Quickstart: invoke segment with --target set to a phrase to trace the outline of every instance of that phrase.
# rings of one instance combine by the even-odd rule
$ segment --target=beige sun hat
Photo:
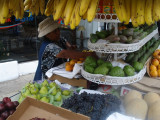
[[[53,31],[61,26],[61,25],[57,23],[57,22],[53,20],[54,19],[49,17],[45,19],[40,23],[39,22],[38,30],[38,34],[39,32],[38,37],[42,37]]]

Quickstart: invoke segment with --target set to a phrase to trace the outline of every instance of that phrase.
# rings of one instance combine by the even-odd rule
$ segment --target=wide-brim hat
[[[59,24],[51,18],[49,17],[45,19],[40,23],[39,22],[38,31],[38,37],[42,37],[53,31],[61,26],[60,24]]]

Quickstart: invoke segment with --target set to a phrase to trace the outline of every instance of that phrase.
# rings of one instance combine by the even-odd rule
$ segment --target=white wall
[[[0,82],[5,81],[12,80],[17,78],[22,75],[25,75],[31,73],[35,73],[38,63],[38,61],[32,61],[18,64],[18,62],[16,61],[12,61],[10,62],[0,63]]]

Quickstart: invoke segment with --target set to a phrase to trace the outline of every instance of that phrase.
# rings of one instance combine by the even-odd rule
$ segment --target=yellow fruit
[[[65,68],[66,71],[70,71],[70,73],[73,69],[73,66],[71,65],[67,65]]]
[[[65,66],[70,65],[70,62],[66,62]]]
[[[158,71],[160,68],[160,63],[157,67]],[[159,62],[160,62],[160,61],[159,60]]]
[[[157,69],[158,77],[160,77],[160,68],[158,71]]]
[[[158,72],[156,71],[150,71],[150,76],[153,77],[157,77],[158,76]]]
[[[159,64],[159,63],[158,59],[154,59],[156,58],[152,59],[152,63],[151,61],[152,65],[158,66]]]
[[[84,63],[81,61],[77,61],[77,63]]]
[[[159,49],[155,51],[152,56],[155,58],[160,59],[160,50]]]
[[[77,61],[78,60],[72,60],[69,62],[71,63],[69,64],[74,66]]]
[[[79,61],[84,61],[86,59],[84,58],[79,58]]]
[[[150,65],[150,71],[156,71],[157,69],[155,65]]]

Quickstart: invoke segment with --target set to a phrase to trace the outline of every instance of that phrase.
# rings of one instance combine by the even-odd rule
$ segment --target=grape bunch
[[[29,120],[47,120],[44,118],[40,118],[36,117],[31,119]]]
[[[91,119],[92,120],[106,120],[107,117],[114,112],[119,112],[120,110],[120,106],[121,102],[119,98],[110,94],[105,95],[95,94],[89,94],[85,92],[79,95],[77,94],[75,94],[63,102],[62,107],[70,110],[74,112],[82,114],[90,117]]]

